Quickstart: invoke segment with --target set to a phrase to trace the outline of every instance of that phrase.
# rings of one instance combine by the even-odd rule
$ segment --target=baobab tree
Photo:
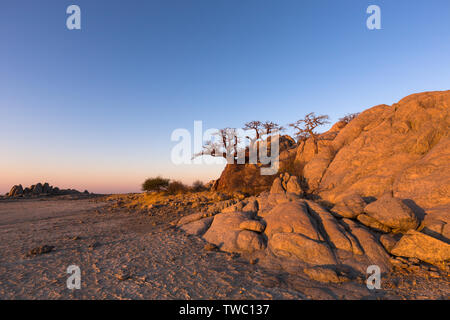
[[[245,130],[254,130],[255,132],[255,140],[257,140],[261,139],[263,135],[269,136],[273,133],[275,133],[284,130],[284,128],[278,124],[274,122],[270,121],[260,122],[262,121],[253,121],[245,123],[245,124],[243,128]]]
[[[261,121],[251,121],[244,124],[243,130],[254,130],[255,132],[255,136],[256,140],[259,140],[261,136],[261,130],[263,125]]]
[[[279,132],[284,130],[284,128],[278,124],[271,121],[264,121],[266,122],[262,123],[262,127],[265,129],[265,133],[268,137],[269,136],[273,133]]]
[[[255,137],[245,136],[249,141],[249,146],[247,147],[245,153],[247,159],[250,155],[250,150],[252,150],[254,155],[258,156],[259,150],[259,141],[260,143],[265,135],[270,145],[270,139],[271,135],[283,130],[285,129],[278,124],[274,122],[270,121],[260,122],[262,121],[251,121],[244,124],[243,130],[255,130]]]
[[[214,135],[217,139],[211,139],[205,142],[203,146],[201,151],[193,156],[193,158],[200,156],[207,155],[215,157],[221,157],[227,159],[228,162],[234,162],[238,155],[239,151],[238,146],[240,142],[240,138],[238,137],[237,130],[233,128],[225,128],[217,131]]]
[[[314,146],[314,151],[316,155],[318,152],[318,142],[320,139],[320,134],[315,131],[316,128],[322,125],[329,123],[329,115],[321,115],[317,116],[313,111],[304,117],[304,118],[288,125],[296,130],[295,137],[300,141],[305,141],[310,138],[312,139]]]

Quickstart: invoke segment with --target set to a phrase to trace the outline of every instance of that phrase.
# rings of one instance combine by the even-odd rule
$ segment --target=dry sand
[[[151,215],[121,210],[113,211],[108,203],[92,199],[68,200],[36,199],[30,200],[0,201],[0,299],[375,299],[384,298],[415,299],[445,299],[449,297],[449,283],[447,279],[433,279],[421,274],[392,275],[383,280],[383,290],[368,290],[363,281],[340,284],[326,284],[312,281],[301,273],[295,274],[263,267],[263,263],[250,264],[244,257],[216,251],[204,250],[205,242],[197,237],[189,236],[171,226],[170,222],[177,218],[169,212]],[[66,286],[67,275],[66,270],[69,265],[78,265],[81,269],[81,290],[69,290]],[[27,256],[30,249],[44,245],[55,246],[54,250],[46,254]]]

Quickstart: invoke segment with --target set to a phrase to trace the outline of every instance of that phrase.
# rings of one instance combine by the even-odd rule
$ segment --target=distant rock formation
[[[79,191],[72,189],[60,189],[57,187],[50,186],[48,183],[38,183],[29,187],[23,188],[22,185],[15,185],[11,188],[10,192],[5,195],[6,198],[34,197],[47,196],[65,195],[84,194],[88,194],[90,193],[86,190],[82,193]]]

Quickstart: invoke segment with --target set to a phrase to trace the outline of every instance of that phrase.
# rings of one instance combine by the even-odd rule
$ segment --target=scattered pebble
[[[50,252],[56,247],[48,245],[42,245],[44,246],[37,247],[30,250],[27,254],[27,256],[31,256],[45,254]]]

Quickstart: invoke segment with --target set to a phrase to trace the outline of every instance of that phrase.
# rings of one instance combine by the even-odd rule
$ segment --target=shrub
[[[184,184],[182,182],[178,181],[175,180],[175,181],[170,182],[167,189],[167,192],[172,195],[182,193],[184,193],[188,191],[188,187]]]
[[[206,188],[203,183],[203,182],[199,180],[195,180],[197,181],[194,181],[192,187],[192,191],[196,192],[200,192],[206,190]]]
[[[165,179],[159,176],[158,177],[145,179],[145,181],[142,185],[142,190],[145,191],[162,191],[168,188],[169,186],[169,179]]]
[[[345,123],[346,124],[350,123],[353,120],[361,113],[350,113],[341,118],[339,120]]]

